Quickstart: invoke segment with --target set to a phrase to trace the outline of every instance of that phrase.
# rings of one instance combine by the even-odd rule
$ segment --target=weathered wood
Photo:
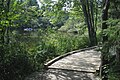
[[[87,50],[89,50],[97,48],[97,46],[93,46],[93,47],[86,48],[78,50],[72,51],[62,55],[55,58],[45,64],[44,65],[46,70],[48,67],[49,66],[55,62],[67,56],[80,52]]]
[[[51,68],[61,69],[74,70],[80,71],[93,72],[95,73],[97,69],[98,71],[101,64],[101,61],[100,56],[101,56],[100,52],[98,52],[93,49],[92,50],[88,50],[80,52],[75,53],[65,57],[59,60],[48,66],[48,69]]]

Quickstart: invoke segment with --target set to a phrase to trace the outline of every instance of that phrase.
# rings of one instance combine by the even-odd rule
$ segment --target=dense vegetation
[[[43,64],[48,61],[54,58],[55,57],[71,51],[87,47],[99,45],[102,46],[101,53],[102,51],[102,58],[101,76],[103,80],[119,80],[120,78],[120,68],[119,70],[120,64],[120,10],[120,1],[118,0],[63,0],[58,0],[54,1],[50,0],[1,0],[0,3],[0,79],[3,80],[22,80],[28,75],[36,71],[39,71],[43,69]]]

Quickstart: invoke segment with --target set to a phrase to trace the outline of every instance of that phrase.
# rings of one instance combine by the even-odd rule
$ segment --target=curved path
[[[101,62],[101,58],[100,60],[101,53],[97,51],[93,48],[89,49],[81,50],[71,52],[56,58],[45,64],[45,65],[47,69],[45,72],[41,73],[35,73],[33,77],[26,80],[99,80],[101,79],[98,76],[96,71],[99,71],[99,69]],[[34,79],[33,78],[34,76]]]

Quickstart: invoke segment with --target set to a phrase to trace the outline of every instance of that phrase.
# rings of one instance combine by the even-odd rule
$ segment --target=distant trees
[[[61,23],[64,19],[65,20],[64,14],[66,17],[65,13],[66,14],[70,15],[72,13],[69,11],[75,12],[73,11],[71,10],[73,9],[74,11],[75,7],[80,11],[84,11],[83,12],[85,19],[86,24],[88,29],[88,33],[90,42],[90,45],[88,46],[93,46],[97,45],[96,30],[96,19],[97,21],[96,16],[98,15],[94,12],[98,9],[96,9],[97,7],[96,8],[97,3],[96,5],[97,2],[93,0],[80,0],[80,2],[77,0],[68,0],[70,1],[64,0],[58,0],[58,2],[53,5],[53,3],[51,8],[49,7],[51,10],[47,10],[52,12],[46,13],[51,16],[52,16],[50,20],[51,20],[51,22],[55,23],[59,23],[61,20]],[[79,3],[81,3],[82,8],[82,10],[80,10],[81,8],[78,4]],[[81,15],[77,15],[77,17],[81,17]],[[78,14],[82,12],[80,12],[75,13]],[[65,10],[63,9],[64,7],[65,9]],[[67,17],[70,18],[70,17],[71,16]],[[61,18],[64,17],[63,19]],[[49,4],[48,6],[50,6]],[[78,8],[79,6],[79,9]]]

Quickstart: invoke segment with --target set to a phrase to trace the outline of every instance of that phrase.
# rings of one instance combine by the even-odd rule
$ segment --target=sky
[[[42,5],[42,1],[45,1],[43,0],[36,0],[40,8],[41,8],[43,4]],[[57,0],[50,0],[53,1],[59,1]]]
[[[41,4],[40,0],[36,0],[38,5],[39,5],[40,9],[42,6],[42,2]]]

